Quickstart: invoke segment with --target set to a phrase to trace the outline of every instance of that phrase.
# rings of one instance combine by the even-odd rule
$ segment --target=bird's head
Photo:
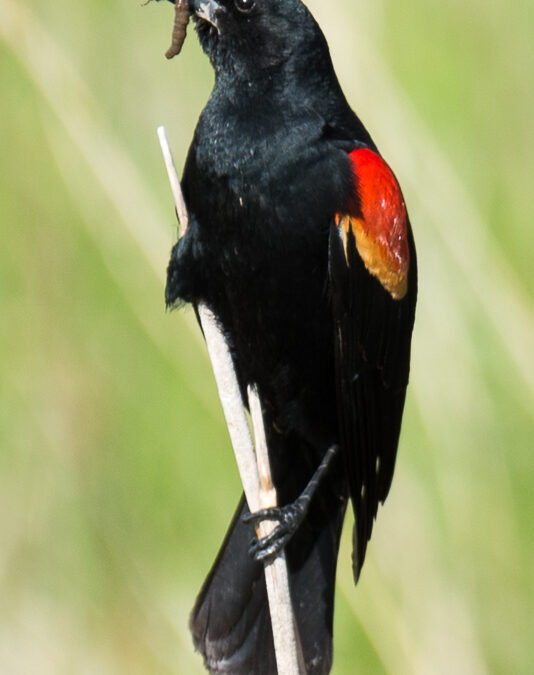
[[[216,71],[231,71],[236,75],[257,73],[278,67],[287,61],[303,40],[309,41],[317,36],[318,28],[310,13],[300,0],[190,0],[190,7],[194,17],[201,45],[209,57]]]

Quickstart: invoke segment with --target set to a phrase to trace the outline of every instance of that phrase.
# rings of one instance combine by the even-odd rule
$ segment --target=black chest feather
[[[278,409],[292,410],[297,403],[302,412],[291,411],[291,417],[321,415],[320,411],[310,411],[328,393],[334,398],[333,335],[328,287],[328,234],[330,224],[350,181],[346,154],[323,139],[323,123],[315,114],[273,114],[273,110],[261,109],[253,117],[243,109],[228,105],[212,107],[208,106],[200,119],[187,160],[182,183],[191,218],[190,230],[187,236],[195,242],[197,275],[200,279],[189,300],[206,302],[218,316],[233,346],[238,374],[243,386],[254,380]]]

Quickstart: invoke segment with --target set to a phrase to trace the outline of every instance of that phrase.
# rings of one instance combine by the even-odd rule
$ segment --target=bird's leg
[[[249,549],[249,553],[256,562],[270,562],[284,548],[295,533],[306,516],[311,500],[328,469],[332,460],[339,450],[339,445],[333,445],[327,451],[323,459],[300,496],[293,502],[283,507],[273,507],[246,514],[242,518],[243,522],[258,525],[262,520],[278,521],[278,524],[270,534],[262,538],[254,538]]]

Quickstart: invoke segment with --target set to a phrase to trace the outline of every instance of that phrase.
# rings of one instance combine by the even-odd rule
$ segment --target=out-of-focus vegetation
[[[176,228],[171,199],[155,133],[157,124],[166,124],[178,160],[184,158],[196,119],[210,91],[212,75],[191,28],[182,55],[170,64],[162,57],[170,37],[173,7],[122,0],[38,3],[30,0],[0,0],[0,205],[2,238],[0,255],[0,671],[10,675],[78,673],[191,674],[203,672],[187,632],[188,611],[217,550],[239,494],[239,482],[203,346],[191,313],[164,314],[162,294],[164,271]],[[532,619],[534,615],[533,463],[534,399],[534,287],[532,205],[534,126],[532,0],[518,3],[338,0],[332,3],[308,2],[325,30],[344,89],[400,177],[419,246],[421,289],[413,354],[413,372],[396,476],[387,506],[381,511],[360,586],[352,587],[348,536],[340,558],[334,674],[529,674],[533,672]]]

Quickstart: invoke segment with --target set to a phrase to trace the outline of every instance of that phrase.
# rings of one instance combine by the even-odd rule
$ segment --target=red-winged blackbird
[[[332,663],[332,624],[335,572],[341,528],[349,496],[357,519],[353,536],[353,571],[357,581],[379,503],[386,499],[392,479],[408,376],[417,287],[415,249],[403,198],[396,179],[342,93],[322,31],[300,0],[195,0],[190,4],[200,41],[215,70],[215,87],[199,120],[185,166],[182,185],[191,220],[186,234],[172,249],[166,289],[166,305],[203,302],[215,312],[229,342],[243,395],[249,382],[257,385],[262,401],[274,480],[282,506],[281,523],[274,540],[250,543],[254,533],[242,498],[220,553],[196,603],[190,622],[195,642],[211,673],[268,674],[276,672],[262,561],[286,544],[292,596],[309,675],[328,673]],[[303,499],[298,499],[325,456],[331,460],[311,486]]]

